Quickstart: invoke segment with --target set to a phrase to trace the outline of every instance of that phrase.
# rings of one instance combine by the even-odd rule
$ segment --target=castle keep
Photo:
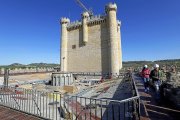
[[[122,68],[122,62],[121,39],[121,34],[120,30],[121,24],[119,20],[118,22],[116,15],[117,11],[117,7],[116,4],[111,3],[107,5],[106,4],[105,9],[106,15],[102,16],[101,15],[95,16],[91,16],[86,12],[82,13],[81,18],[83,18],[79,21],[76,21],[71,23],[69,19],[67,18],[62,18],[61,21],[61,59],[60,57],[61,65],[61,71],[68,72],[100,72],[107,73],[118,74],[120,69]]]

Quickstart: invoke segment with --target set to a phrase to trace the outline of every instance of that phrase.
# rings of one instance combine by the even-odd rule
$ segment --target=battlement
[[[95,16],[88,17],[87,20],[87,24],[88,26],[100,24],[106,21],[106,16],[99,15],[95,15]],[[78,29],[78,28],[82,27],[82,22],[80,19],[79,21],[75,21],[68,24],[67,27],[68,30]]]
[[[106,16],[98,15],[94,16],[93,16],[89,19],[88,19],[87,23],[88,21],[88,25],[93,25],[102,23],[106,21]]]
[[[82,27],[82,22],[80,21],[76,21],[69,23],[67,26],[67,30],[71,30],[76,29],[80,27]]]
[[[87,12],[85,12],[81,14],[82,18],[88,18],[89,17],[89,13]]]
[[[65,17],[62,17],[61,20],[61,24],[68,23],[71,21],[67,18]]]
[[[110,3],[106,5],[105,8],[106,14],[107,12],[112,10],[117,11],[117,5],[114,3]]]
[[[121,26],[121,21],[117,20],[117,25],[120,26]]]
[[[71,22],[69,22],[70,20],[69,21],[67,20],[68,18],[63,19],[60,21],[62,21],[61,23],[65,22],[63,21],[67,22],[68,21],[67,27],[67,29],[68,31],[80,28],[81,26],[82,28],[82,23],[83,19],[86,19],[86,22],[88,26],[90,26],[100,24],[106,22],[107,16],[108,15],[98,15],[92,16],[90,17],[88,12],[85,12],[81,14],[82,19],[77,21]],[[110,3],[106,5],[105,8],[106,13],[108,12],[106,11],[115,10],[116,12],[117,8],[117,5],[114,3]],[[119,25],[120,25],[120,22],[116,23]]]

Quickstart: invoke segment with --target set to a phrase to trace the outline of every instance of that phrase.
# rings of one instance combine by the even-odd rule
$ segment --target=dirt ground
[[[51,78],[51,73],[37,73],[35,74],[21,75],[14,76],[10,76],[9,79],[9,83],[13,83],[27,81],[42,80],[50,80]],[[0,85],[3,84],[4,78],[2,77],[0,77]]]

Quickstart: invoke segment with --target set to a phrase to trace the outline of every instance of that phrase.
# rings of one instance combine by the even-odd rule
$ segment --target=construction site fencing
[[[139,95],[133,79],[131,79],[132,81],[132,85],[134,89],[133,91],[134,95],[133,97],[123,100],[118,101],[118,100],[94,98],[83,97],[70,95],[66,94],[62,94],[57,92],[49,92],[39,91],[31,89],[26,89],[15,87],[7,87],[1,86],[0,89],[0,105],[6,106],[23,112],[37,116],[44,119],[63,120],[65,119],[70,120],[114,120],[139,119],[140,109],[139,111],[139,106],[140,102],[139,99]]]

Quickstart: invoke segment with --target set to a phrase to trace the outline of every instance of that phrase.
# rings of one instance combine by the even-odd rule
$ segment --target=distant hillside
[[[141,67],[145,65],[146,63],[148,66],[152,66],[157,63],[158,64],[161,66],[163,65],[170,66],[174,65],[175,66],[180,67],[180,59],[166,59],[168,60],[164,60],[150,61],[127,61],[123,62],[123,67],[126,67],[124,68],[129,67]]]
[[[123,64],[123,68],[132,67],[141,67],[145,65],[146,63],[148,66],[152,66],[156,63],[161,65],[160,66],[164,65],[169,66],[173,65],[178,67],[179,69],[180,67],[180,59],[169,59],[167,60],[148,61],[124,61]],[[56,67],[60,66],[60,64],[48,63],[33,63],[26,65],[25,65],[18,63],[14,63],[10,65],[8,65],[0,66],[0,68],[4,67],[5,68],[25,68],[29,67],[27,68],[40,67]]]
[[[28,66],[32,66],[41,67],[54,67],[61,66],[59,64],[49,63],[30,63],[32,64],[28,64]]]
[[[8,66],[25,66],[22,64],[18,63],[14,63],[10,65]]]
[[[59,64],[49,63],[33,63],[25,65],[18,63],[14,63],[9,65],[4,65],[0,66],[0,68],[8,68],[12,69],[17,68],[28,68],[41,67],[54,67],[61,66]]]

